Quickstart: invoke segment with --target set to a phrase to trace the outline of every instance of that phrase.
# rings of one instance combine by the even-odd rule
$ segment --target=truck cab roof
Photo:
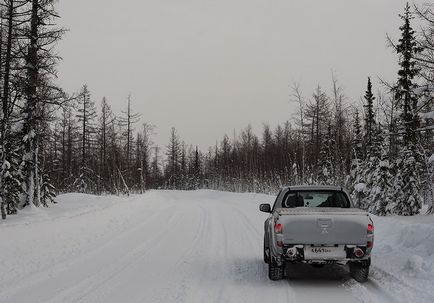
[[[297,185],[293,186],[287,186],[282,189],[287,189],[291,191],[291,190],[296,191],[311,190],[315,190],[322,191],[320,190],[336,191],[345,191],[343,187],[332,186],[314,185]]]

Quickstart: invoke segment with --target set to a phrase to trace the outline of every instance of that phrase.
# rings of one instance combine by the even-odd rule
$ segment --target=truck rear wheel
[[[369,268],[370,266],[365,264],[354,262],[353,262],[349,264],[350,274],[357,282],[363,283],[367,281],[368,280],[369,272]]]
[[[270,248],[266,247],[265,237],[264,239],[264,243],[263,254],[264,262],[268,264],[269,262],[269,249]]]
[[[280,266],[282,267],[277,266],[270,258],[268,265],[269,273],[269,279],[273,281],[282,280],[284,277],[284,267]]]

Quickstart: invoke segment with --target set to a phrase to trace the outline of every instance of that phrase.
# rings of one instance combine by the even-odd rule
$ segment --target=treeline
[[[413,215],[419,213],[423,204],[427,204],[429,213],[433,213],[434,183],[434,148],[433,141],[434,119],[434,13],[432,5],[425,6],[423,10],[416,7],[413,13],[408,3],[401,18],[400,37],[396,42],[389,38],[390,45],[399,58],[399,68],[396,82],[391,84],[383,81],[380,92],[375,98],[371,78],[367,79],[366,90],[360,107],[347,101],[337,80],[333,76],[330,94],[318,86],[309,99],[305,97],[297,84],[293,85],[293,99],[298,105],[298,114],[289,122],[273,131],[265,124],[261,140],[253,135],[250,128],[245,129],[238,138],[231,141],[226,136],[210,155],[207,164],[207,176],[212,187],[232,190],[261,191],[275,192],[283,184],[316,184],[339,185],[348,188],[358,206],[378,215],[396,214],[401,215]],[[411,25],[415,13],[426,25],[417,36]]]
[[[98,194],[108,193],[119,194],[139,193],[154,188],[190,190],[204,188],[234,191],[276,192],[281,186],[291,184],[330,184],[343,186],[349,189],[357,205],[380,215],[392,214],[411,215],[419,212],[423,203],[433,205],[434,157],[433,135],[434,123],[433,105],[434,75],[434,17],[432,5],[411,11],[408,4],[402,16],[399,39],[390,43],[399,60],[399,68],[396,82],[373,88],[371,79],[367,78],[366,91],[360,106],[347,98],[337,79],[332,75],[330,88],[318,86],[312,94],[304,94],[296,82],[292,87],[291,100],[298,110],[287,122],[272,129],[265,123],[261,136],[257,136],[249,126],[230,137],[225,135],[222,140],[205,152],[183,142],[173,127],[167,146],[160,148],[152,142],[154,127],[147,123],[139,123],[140,117],[132,107],[133,96],[125,98],[125,112],[114,113],[105,97],[98,106],[86,84],[76,93],[69,96],[55,85],[57,56],[52,50],[65,30],[56,28],[55,22],[58,17],[51,0],[0,0],[1,10],[0,47],[1,155],[0,190],[2,218],[24,207],[45,206],[54,201],[55,193],[75,191]],[[424,22],[424,28],[417,35],[410,25],[414,14]]]
[[[159,185],[162,177],[158,152],[158,147],[153,148],[151,138],[153,127],[146,123],[138,126],[139,115],[133,112],[130,95],[126,102],[125,111],[117,115],[113,113],[107,99],[103,99],[99,109],[95,104],[88,88],[85,84],[76,98],[62,107],[60,117],[53,122],[54,126],[44,149],[48,168],[53,185],[61,192],[68,192],[75,191],[100,194],[105,193],[118,193],[142,192],[147,188],[153,188]],[[154,164],[151,159],[155,149],[157,150]]]

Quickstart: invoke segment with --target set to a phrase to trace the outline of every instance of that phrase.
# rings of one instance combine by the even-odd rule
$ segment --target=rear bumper
[[[280,249],[282,253],[277,254],[274,258],[275,262],[279,265],[282,265],[287,262],[296,263],[321,264],[345,264],[349,262],[356,262],[365,263],[370,262],[372,247],[368,247],[363,245],[342,245],[345,252],[343,255],[337,258],[320,258],[320,257],[312,259],[305,258],[305,247],[309,247],[312,245],[285,245]],[[354,254],[356,249],[361,249],[363,252],[363,257],[358,257]]]

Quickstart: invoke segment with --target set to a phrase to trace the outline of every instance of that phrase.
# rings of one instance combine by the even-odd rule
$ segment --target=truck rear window
[[[351,206],[349,201],[345,193],[337,191],[289,191],[286,195],[282,201],[282,208],[307,207],[321,207],[344,208],[350,208]]]

